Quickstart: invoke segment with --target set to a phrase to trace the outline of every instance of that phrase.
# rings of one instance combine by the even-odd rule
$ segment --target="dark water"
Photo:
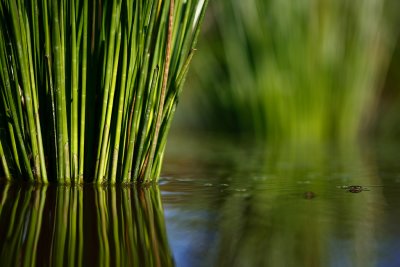
[[[37,187],[6,184],[0,187],[0,266],[154,266],[173,266],[172,256],[166,236],[164,220],[159,190],[156,186],[139,189],[124,187],[93,187],[47,186]]]
[[[244,142],[233,142],[220,138],[191,139],[176,137],[169,141],[160,185],[139,189],[124,187],[35,187],[0,184],[0,266],[20,266],[35,263],[39,266],[165,266],[365,266],[400,266],[400,146],[394,143],[383,144],[301,145],[269,145]],[[351,185],[362,185],[362,192],[352,193],[347,188]]]

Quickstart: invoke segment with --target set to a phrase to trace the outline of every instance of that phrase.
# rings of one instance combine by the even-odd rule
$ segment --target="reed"
[[[370,126],[376,112],[376,106],[398,31],[396,27],[398,4],[391,0],[382,1],[376,0],[356,1],[338,0],[309,0],[297,2],[285,0],[252,0],[248,1],[224,0],[210,3],[206,29],[199,45],[201,55],[194,60],[194,68],[197,74],[193,84],[199,88],[196,103],[200,97],[202,100],[195,114],[204,114],[202,124],[208,123],[209,128],[242,133],[262,139],[305,141],[340,139],[352,140]]]
[[[85,181],[99,183],[115,183],[146,182],[157,180],[160,170],[168,131],[194,50],[203,16],[208,0],[153,0],[95,1],[63,0],[19,1],[1,0],[0,5],[0,59],[1,63],[0,78],[1,97],[0,120],[0,155],[3,171],[7,179],[45,183],[52,181],[63,183],[81,183]]]

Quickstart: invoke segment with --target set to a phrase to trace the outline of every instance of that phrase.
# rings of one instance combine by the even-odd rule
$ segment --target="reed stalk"
[[[0,78],[1,100],[4,105],[0,109],[1,126],[4,131],[1,135],[0,145],[2,165],[7,178],[12,180],[27,179],[33,182],[46,183],[50,180],[60,183],[124,183],[157,181],[160,172],[165,141],[186,73],[191,60],[208,0],[151,0],[97,1],[61,0],[22,1],[0,0],[0,59],[1,63]]]

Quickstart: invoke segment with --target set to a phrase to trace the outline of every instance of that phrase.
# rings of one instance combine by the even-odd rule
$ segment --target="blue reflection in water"
[[[396,240],[391,240],[381,246],[380,247],[380,254],[382,255],[382,259],[377,266],[380,267],[396,267],[400,266],[400,252],[399,254],[400,248],[400,240],[398,239]]]
[[[167,232],[169,235],[169,242],[173,252],[174,259],[177,266],[211,266],[211,260],[214,256],[217,242],[216,231],[208,225],[216,221],[215,216],[206,211],[180,211],[182,210],[167,207],[165,211],[165,220],[174,223],[167,224]]]
[[[389,155],[376,149],[362,148],[356,145],[309,147],[288,147],[268,149],[260,153],[260,146],[241,146],[237,142],[231,147],[220,147],[213,142],[211,153],[206,154],[207,144],[185,149],[183,153],[176,150],[167,154],[164,170],[165,177],[160,184],[169,243],[177,266],[358,266],[362,267],[377,266],[399,266],[400,234],[398,227],[400,216],[400,185],[397,173],[400,173],[400,166],[389,159],[400,158],[400,149]],[[359,185],[368,187],[368,191],[352,193],[344,188],[349,185]]]

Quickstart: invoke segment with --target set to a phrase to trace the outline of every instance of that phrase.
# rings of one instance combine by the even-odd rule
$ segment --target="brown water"
[[[40,187],[0,184],[0,266],[20,266],[35,263],[39,266],[194,266],[400,266],[400,162],[400,147],[394,143],[373,145],[270,145],[228,141],[224,138],[206,137],[191,139],[172,136],[168,145],[162,177],[158,186],[139,189],[124,187],[66,187],[60,186]],[[361,185],[363,191],[351,194],[346,186]]]

